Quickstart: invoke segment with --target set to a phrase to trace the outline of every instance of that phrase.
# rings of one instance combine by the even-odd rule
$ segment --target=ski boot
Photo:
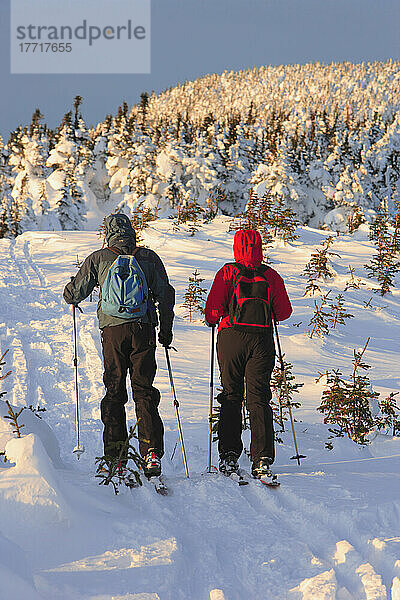
[[[261,457],[258,461],[253,462],[252,469],[252,476],[257,479],[261,480],[261,482],[272,487],[279,486],[279,483],[277,477],[271,470],[271,460],[265,457]]]
[[[149,450],[144,460],[145,464],[143,470],[145,475],[148,479],[152,477],[157,477],[161,475],[161,461],[157,453],[154,449],[149,449]]]
[[[233,452],[229,452],[222,457],[220,457],[219,466],[219,471],[223,474],[228,477],[234,473],[239,474],[239,469],[238,458],[237,454]]]
[[[253,477],[258,479],[262,476],[269,475],[271,474],[271,468],[270,470],[271,462],[268,458],[264,457],[261,457],[258,461],[253,462],[252,467],[252,475]]]

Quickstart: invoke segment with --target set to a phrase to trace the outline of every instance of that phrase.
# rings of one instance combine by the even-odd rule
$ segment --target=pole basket
[[[304,455],[299,454],[295,455],[289,458],[292,460],[297,460],[299,465],[300,465],[300,459],[303,459],[308,458]]]
[[[79,460],[82,453],[83,454],[85,452],[85,448],[83,444],[80,444],[74,447],[76,448],[73,449],[73,453],[77,455],[77,459]]]

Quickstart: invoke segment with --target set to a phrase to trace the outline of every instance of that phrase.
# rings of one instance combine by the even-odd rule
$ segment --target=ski
[[[273,488],[279,487],[280,485],[277,475],[271,472],[258,478],[254,477],[245,471],[241,470],[241,475],[248,484],[251,479],[255,482],[259,481],[259,482],[265,486]]]
[[[148,480],[154,487],[155,491],[159,494],[165,496],[169,495],[170,491],[161,478],[161,476],[151,476]]]
[[[240,486],[248,485],[249,482],[244,478],[242,474],[235,472],[233,472],[229,474],[224,475],[229,478]]]
[[[255,479],[259,481],[264,485],[273,488],[281,486],[280,485],[280,483],[278,479],[276,474],[271,474],[269,475],[264,475],[259,478]]]
[[[239,485],[239,486],[248,485],[248,482],[240,472],[235,471],[229,472],[231,473],[227,472],[220,471],[219,473],[225,477],[230,479]]]
[[[141,487],[142,484],[136,480],[136,478],[131,474],[127,474],[122,479],[125,486],[131,489]]]

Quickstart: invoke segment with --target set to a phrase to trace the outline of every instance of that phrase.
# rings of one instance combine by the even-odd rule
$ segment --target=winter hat
[[[128,216],[122,213],[112,214],[104,219],[105,238],[108,246],[115,245],[127,245],[135,247],[136,245],[136,234],[134,229]]]

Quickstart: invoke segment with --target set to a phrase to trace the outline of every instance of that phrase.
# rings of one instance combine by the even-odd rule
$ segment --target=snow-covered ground
[[[300,451],[307,456],[300,466],[290,458],[294,453],[290,431],[283,433],[283,443],[278,445],[275,468],[283,485],[274,491],[254,482],[242,488],[218,475],[207,475],[209,351],[210,331],[200,320],[190,324],[181,305],[189,276],[197,267],[208,288],[217,269],[232,258],[233,233],[228,233],[229,218],[219,217],[190,238],[184,226],[176,233],[169,219],[154,221],[144,234],[144,242],[162,256],[177,294],[174,346],[179,350],[171,355],[189,463],[190,479],[186,479],[179,449],[175,417],[162,348],[158,350],[157,385],[162,393],[161,413],[166,427],[166,452],[162,467],[173,495],[161,498],[147,485],[132,491],[125,489],[116,497],[111,487],[97,485],[94,459],[102,452],[99,404],[103,392],[101,348],[93,301],[83,303],[84,314],[79,315],[79,367],[81,410],[81,437],[86,449],[79,462],[71,452],[75,444],[72,327],[70,308],[62,300],[62,288],[76,270],[74,263],[100,246],[97,232],[26,232],[15,240],[0,239],[0,354],[9,347],[6,369],[13,372],[1,385],[7,392],[0,409],[5,414],[5,397],[15,406],[38,405],[47,408],[41,421],[26,409],[21,416],[24,437],[17,440],[4,418],[0,427],[0,447],[12,463],[1,464],[0,479],[0,598],[6,600],[331,600],[400,600],[400,438],[373,434],[371,443],[363,448],[346,439],[334,439],[334,450],[324,449],[329,432],[317,410],[324,384],[314,382],[319,372],[338,367],[345,373],[350,371],[353,348],[361,348],[369,335],[371,340],[365,357],[373,387],[384,396],[400,389],[399,361],[400,301],[399,290],[382,298],[374,293],[362,267],[374,253],[366,229],[336,238],[331,249],[341,255],[333,257],[334,280],[320,287],[335,294],[344,291],[349,264],[366,285],[344,293],[347,308],[356,317],[323,339],[307,337],[314,299],[303,297],[306,280],[300,275],[313,250],[327,237],[328,232],[302,227],[300,240],[286,247],[278,243],[268,252],[273,265],[284,278],[295,309],[291,318],[280,326],[283,347],[299,382],[304,382],[299,395],[302,406],[296,413],[296,429]],[[128,404],[129,423],[135,423],[133,403]],[[248,470],[250,463],[243,454],[242,467]],[[212,462],[218,463],[215,447]]]

